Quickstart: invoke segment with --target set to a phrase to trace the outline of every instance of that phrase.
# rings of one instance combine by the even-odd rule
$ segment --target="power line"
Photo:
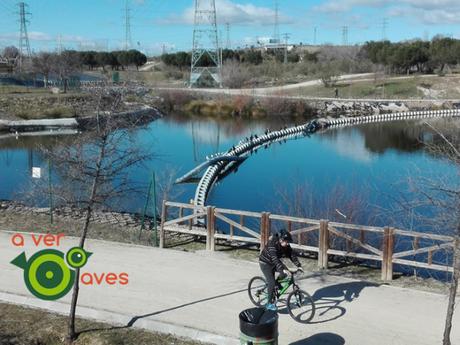
[[[203,75],[210,76],[217,85],[221,86],[221,72],[222,62],[218,36],[217,25],[215,0],[195,0],[194,28],[193,33],[192,61],[191,66],[190,87],[196,86]]]
[[[1,6],[9,12],[12,13],[16,12],[15,11],[14,7],[12,5],[8,4],[7,3],[3,1],[4,2],[0,2],[0,6]]]
[[[0,2],[0,6],[8,12],[10,13],[14,13],[15,11],[11,8],[7,7],[4,3]]]

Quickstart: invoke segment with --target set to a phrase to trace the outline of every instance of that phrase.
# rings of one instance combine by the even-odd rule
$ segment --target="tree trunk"
[[[68,333],[66,341],[67,344],[71,345],[75,339],[76,341],[77,335],[75,329],[75,322],[76,306],[78,298],[79,288],[80,269],[76,269],[76,273],[75,278],[72,295],[71,306],[69,317],[68,328]]]
[[[99,180],[102,163],[105,156],[106,136],[102,140],[100,152],[96,166],[96,174],[93,181],[91,192],[91,194],[86,212],[86,216],[85,221],[80,240],[79,247],[84,248],[85,242],[94,204],[96,197],[97,187]],[[74,283],[71,303],[71,307],[69,315],[68,328],[67,344],[72,344],[75,339],[76,341],[77,335],[75,328],[75,317],[79,291],[79,268],[76,271],[76,279]]]
[[[458,286],[460,275],[460,236],[457,235],[455,240],[454,249],[454,264],[453,266],[454,270],[452,278],[452,282],[450,287],[448,307],[445,325],[443,341],[443,345],[451,345],[450,335],[452,327],[452,323],[455,306],[456,295],[458,290]],[[460,222],[457,230],[460,232]]]

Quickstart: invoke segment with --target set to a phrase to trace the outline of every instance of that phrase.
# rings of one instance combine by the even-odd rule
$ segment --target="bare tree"
[[[9,60],[14,60],[19,57],[20,53],[18,49],[14,46],[8,46],[3,49],[3,56]]]
[[[450,222],[452,234],[454,238],[453,255],[453,272],[450,284],[449,293],[449,298],[447,311],[443,339],[443,345],[451,345],[451,341],[450,336],[452,327],[452,323],[459,284],[460,274],[460,187],[457,182],[455,185],[442,183],[431,187],[433,189],[440,194],[441,199],[435,198],[429,193],[425,194],[430,202],[435,205],[444,209],[443,216],[452,220]],[[448,159],[456,165],[458,169],[458,174],[460,178],[460,139],[458,135],[460,131],[460,127],[458,123],[449,129],[454,131],[447,135],[443,133],[435,127],[428,123],[425,123],[435,132],[436,132],[445,144],[442,146],[437,145],[433,147],[435,151]]]
[[[329,62],[322,64],[319,68],[318,75],[324,86],[328,88],[333,87],[336,85],[339,79],[340,73],[335,63],[333,62]]]
[[[60,185],[53,187],[53,193],[60,204],[68,206],[75,206],[84,209],[84,220],[81,232],[79,247],[84,248],[94,210],[102,206],[110,206],[132,193],[141,191],[141,186],[136,186],[129,177],[129,169],[142,163],[152,155],[137,145],[131,130],[138,123],[117,121],[109,115],[95,122],[95,131],[81,134],[68,142],[55,148],[43,149],[44,155],[52,161],[61,181]],[[78,336],[75,327],[75,316],[79,292],[79,283],[80,271],[76,268],[76,278],[74,283],[69,316],[67,341],[70,345]],[[121,96],[117,96],[112,106],[111,113],[117,108],[121,100]]]
[[[227,60],[224,64],[222,70],[222,74],[223,82],[226,87],[233,88],[239,88],[243,87],[246,82],[251,78],[248,68],[237,60]]]
[[[43,76],[44,86],[46,88],[48,84],[49,77],[54,68],[55,58],[54,54],[46,52],[42,52],[32,57],[32,71]]]
[[[81,70],[81,61],[78,52],[74,51],[64,51],[60,54],[55,55],[55,61],[53,71],[56,74],[63,84],[64,88],[63,92],[66,93],[67,91],[68,81],[71,76]]]
[[[424,209],[424,213],[416,216],[421,224],[430,229],[435,230],[444,235],[449,235],[453,237],[452,257],[451,262],[445,262],[448,264],[452,263],[453,269],[449,284],[449,297],[443,337],[443,345],[451,345],[450,337],[460,275],[460,135],[460,122],[450,121],[441,131],[441,127],[425,122],[434,134],[432,142],[427,144],[428,150],[431,154],[448,162],[456,168],[457,178],[452,178],[452,175],[442,176],[438,173],[436,177],[430,176],[420,177],[416,176],[409,179],[409,184],[412,190],[422,196],[409,203],[405,202],[408,210],[417,212],[417,208]],[[449,253],[445,252],[446,261],[449,257]],[[427,209],[429,216],[426,217]]]

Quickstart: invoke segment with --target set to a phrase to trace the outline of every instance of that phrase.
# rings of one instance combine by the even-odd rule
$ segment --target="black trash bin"
[[[268,310],[264,308],[251,308],[243,311],[239,314],[240,330],[240,345],[278,345],[278,316],[277,312]]]

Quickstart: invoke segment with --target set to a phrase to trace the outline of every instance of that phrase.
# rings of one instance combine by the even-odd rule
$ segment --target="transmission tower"
[[[125,3],[125,43],[124,47],[126,51],[127,50],[131,47],[132,47],[131,28],[131,18],[130,13],[129,0],[126,0]]]
[[[288,60],[288,41],[290,37],[290,35],[289,33],[285,33],[284,35],[283,33],[284,41],[284,63],[287,64]]]
[[[314,30],[314,39],[313,43],[316,47],[317,41],[317,28],[315,25]]]
[[[349,30],[348,26],[343,26],[342,29],[342,45],[344,46],[348,46],[348,30]]]
[[[27,30],[27,24],[30,22],[25,18],[31,14],[25,10],[29,6],[23,2],[19,2],[20,28],[19,45],[20,57],[20,61],[19,59],[20,68],[23,64],[23,60],[25,56],[30,59],[31,57],[31,53],[29,40]]]
[[[62,36],[60,33],[57,37],[57,50],[58,54],[61,54],[63,50],[62,40]]]
[[[195,12],[193,38],[192,59],[191,66],[190,87],[196,86],[202,76],[210,76],[216,85],[221,86],[221,71],[222,63],[219,45],[217,26],[215,0],[195,0]]]
[[[274,22],[274,37],[273,37],[276,43],[280,43],[279,23],[279,4],[278,0],[274,0],[274,11],[275,15]]]
[[[388,18],[384,18],[382,21],[382,41],[388,40],[387,39],[387,34],[388,22]]]
[[[227,36],[226,45],[226,49],[231,49],[230,31],[230,23],[227,22],[226,25],[226,38]]]

